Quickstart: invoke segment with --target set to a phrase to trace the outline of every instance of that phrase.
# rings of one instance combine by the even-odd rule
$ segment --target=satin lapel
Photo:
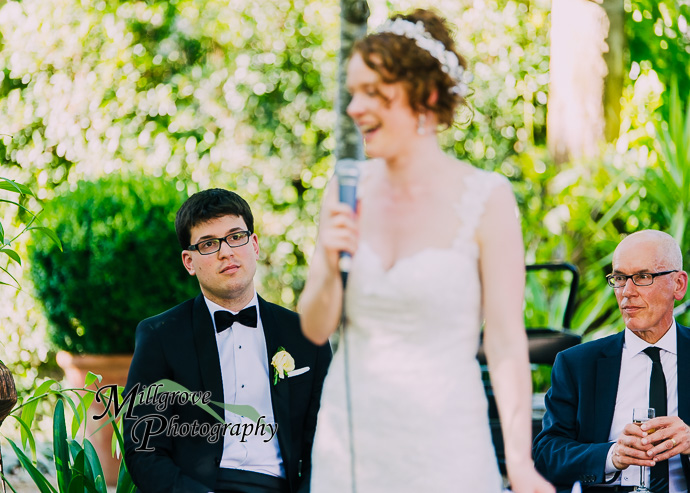
[[[224,398],[221,369],[217,343],[214,332],[213,323],[207,306],[202,295],[199,295],[195,300],[193,311],[193,335],[201,377],[205,391],[211,391],[212,395],[212,400],[218,402],[224,402]]]
[[[593,440],[597,442],[606,442],[608,439],[613,418],[620,375],[621,362],[624,337],[624,333],[622,332],[615,337],[611,339],[611,343],[602,351],[603,355],[597,362],[596,370],[594,415],[596,416],[594,430]]]
[[[290,423],[290,407],[289,384],[286,379],[280,380],[274,385],[274,369],[271,365],[271,360],[280,345],[290,352],[289,344],[285,342],[279,321],[268,303],[260,297],[258,297],[260,315],[266,342],[272,404],[275,420],[278,425],[278,439],[284,464],[290,464],[290,444],[292,443]],[[286,474],[290,468],[286,467]]]

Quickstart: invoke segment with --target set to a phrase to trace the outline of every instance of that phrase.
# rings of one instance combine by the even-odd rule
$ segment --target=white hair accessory
[[[472,75],[462,67],[456,54],[446,49],[444,44],[440,41],[436,39],[426,30],[422,21],[413,22],[400,18],[393,20],[389,19],[376,29],[376,33],[390,33],[406,37],[414,41],[418,47],[426,51],[439,62],[443,72],[449,75],[451,79],[455,82],[454,86],[450,88],[450,92],[465,97],[468,93],[468,83],[472,81]]]

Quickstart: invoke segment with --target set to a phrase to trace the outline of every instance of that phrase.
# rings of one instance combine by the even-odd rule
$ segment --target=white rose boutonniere
[[[295,363],[293,358],[282,346],[277,348],[277,351],[270,362],[274,369],[274,373],[273,384],[276,385],[279,379],[284,379],[287,375],[287,373],[295,369]]]

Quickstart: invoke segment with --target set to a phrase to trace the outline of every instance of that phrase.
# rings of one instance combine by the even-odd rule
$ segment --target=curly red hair
[[[378,73],[385,83],[403,82],[411,107],[416,111],[421,112],[428,110],[436,114],[439,123],[446,126],[452,126],[457,106],[467,105],[465,98],[450,91],[457,84],[448,74],[443,71],[438,60],[427,51],[417,46],[414,40],[389,32],[371,34],[357,41],[353,48],[353,53],[359,53],[367,66]],[[456,50],[449,26],[443,18],[432,10],[418,9],[407,15],[397,14],[391,17],[392,21],[399,18],[415,23],[421,21],[429,34],[444,45],[446,49],[456,55],[461,66],[467,69],[467,61]],[[431,97],[436,91],[437,97],[432,102]]]

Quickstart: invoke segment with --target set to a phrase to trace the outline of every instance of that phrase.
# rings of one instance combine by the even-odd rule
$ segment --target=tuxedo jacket
[[[270,383],[272,406],[278,429],[276,434],[290,491],[308,492],[311,467],[311,453],[323,381],[331,358],[330,345],[316,346],[302,335],[298,314],[259,298],[258,307],[266,341],[269,375],[274,376],[270,361],[280,345],[294,358],[296,370],[307,366],[311,369],[304,374]],[[203,296],[199,295],[161,314],[142,321],[136,329],[136,344],[125,393],[138,384],[148,386],[162,379],[169,379],[192,391],[211,392],[211,401],[223,403],[224,399],[219,354],[212,320]],[[136,419],[124,419],[125,462],[134,482],[142,493],[206,493],[213,491],[223,451],[223,437],[211,444],[206,436],[167,436],[163,433],[150,437],[147,446],[155,451],[137,451],[145,429],[144,425],[135,426]],[[176,403],[161,410],[145,403],[133,408],[133,414],[139,417],[155,414],[164,415],[168,420],[177,415],[176,423],[216,424],[218,420],[197,405]],[[222,419],[225,411],[218,406],[210,406]]]
[[[536,468],[560,491],[570,491],[575,481],[580,481],[584,488],[605,482],[604,470],[608,451],[612,444],[608,440],[614,413],[619,380],[624,339],[624,331],[610,336],[573,347],[558,354],[552,370],[552,385],[546,396],[546,413],[543,420],[543,429],[534,440],[533,451]],[[677,324],[677,347],[678,415],[686,424],[690,424],[690,329]],[[686,479],[690,485],[690,465],[687,455],[682,455],[681,459]]]

